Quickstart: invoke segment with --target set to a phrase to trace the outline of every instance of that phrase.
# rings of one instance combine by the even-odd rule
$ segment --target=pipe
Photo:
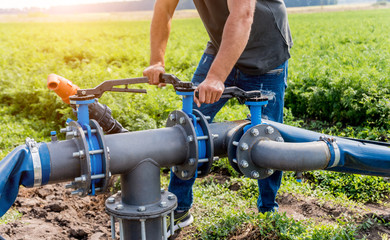
[[[71,82],[71,81],[64,78],[55,74],[51,74],[48,76],[47,83],[47,87],[51,90],[55,91],[56,94],[61,97],[64,102],[68,104],[70,104],[70,102],[69,97],[76,94],[78,89],[81,89],[76,85]]]
[[[326,170],[356,174],[390,177],[390,148],[375,144],[366,143],[338,137],[331,136],[339,150],[340,154],[340,159],[334,166],[331,162],[325,169]],[[268,120],[264,120],[264,122],[278,129],[285,142],[293,142],[297,143],[302,142],[309,142],[318,141],[324,134],[319,133],[286,125]],[[331,151],[333,158],[335,153]]]
[[[144,159],[150,158],[163,167],[169,167],[183,163],[187,158],[187,146],[185,134],[179,126],[141,131],[107,135],[104,136],[106,144],[109,150],[110,160],[110,171],[113,175],[118,174],[124,174],[130,171],[136,167],[138,163]],[[73,153],[79,151],[76,140],[71,140],[51,142],[47,143],[47,147],[50,155],[51,165],[50,184],[72,180],[80,175],[80,158],[73,157]],[[233,133],[244,126],[249,121],[237,121],[233,122],[227,122],[210,124],[211,133],[219,136],[214,139],[214,147],[216,155],[221,155],[225,157],[229,140]]]
[[[257,166],[264,168],[285,171],[306,171],[324,169],[328,166],[331,157],[329,149],[325,142],[294,143],[287,143],[271,141],[259,141],[253,148],[251,152],[251,158]]]
[[[169,167],[181,164],[187,160],[188,145],[185,134],[180,126],[166,128],[149,130],[111,135],[106,135],[105,140],[106,144],[109,149],[111,161],[110,164],[110,170],[112,174],[123,174],[128,172],[135,168],[139,162],[144,159],[151,158],[161,167]]]
[[[104,135],[106,146],[109,150],[110,159],[110,171],[113,175],[118,174],[124,174],[132,171],[143,159],[152,158],[161,167],[169,167],[173,165],[180,164],[187,159],[187,144],[185,136],[180,127],[171,127],[169,128],[155,129],[136,132],[131,132],[118,134]],[[72,154],[79,151],[76,140],[70,140],[47,143],[51,164],[50,184],[60,182],[72,180],[80,175],[80,159]]]
[[[45,143],[39,143],[34,146],[34,149],[30,149],[28,146],[24,145],[17,147],[2,160],[0,162],[0,217],[4,215],[13,204],[17,196],[20,184],[26,187],[30,187],[47,184],[50,173],[50,160],[47,153],[47,148]],[[34,156],[30,153],[34,150]],[[38,162],[32,158],[35,158],[39,160]]]
[[[226,157],[229,143],[234,134],[235,133],[240,130],[246,125],[251,122],[247,120],[240,120],[238,121],[226,122],[216,123],[212,123],[209,125],[210,131],[212,134],[217,136],[214,140],[214,155],[217,156],[222,157]]]
[[[160,187],[160,167],[155,164],[153,160],[147,158],[146,161],[142,161],[132,172],[121,175],[121,187],[122,192],[121,194],[122,202],[125,206],[143,206],[146,208],[157,203],[161,200]],[[145,228],[142,228],[142,223],[138,220],[131,220],[123,219],[122,226],[124,228],[119,230],[123,232],[123,239],[129,240],[136,239],[147,239],[152,240],[157,239],[161,239],[162,233],[162,216],[145,220]],[[144,231],[148,230],[147,233]]]

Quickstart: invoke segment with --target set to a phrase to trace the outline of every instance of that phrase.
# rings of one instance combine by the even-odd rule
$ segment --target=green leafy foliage
[[[350,199],[361,202],[377,202],[382,200],[386,200],[390,195],[390,182],[386,181],[384,178],[378,177],[360,175],[341,173],[336,173],[324,171],[323,172],[317,171],[305,173],[305,177],[307,177],[312,184],[312,188],[321,188],[329,191],[337,197],[339,196],[346,195]]]
[[[330,122],[332,124],[339,122],[343,125],[379,127],[389,128],[390,106],[389,98],[390,74],[390,40],[384,33],[390,31],[390,26],[386,23],[390,21],[389,9],[384,10],[347,12],[342,14],[338,13],[290,15],[290,20],[295,43],[292,49],[292,58],[290,62],[290,80],[286,95],[286,106],[292,109],[292,113],[296,116]]]

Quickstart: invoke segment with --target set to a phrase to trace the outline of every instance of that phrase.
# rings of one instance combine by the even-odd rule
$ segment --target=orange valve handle
[[[71,82],[71,81],[64,78],[55,74],[51,74],[48,76],[47,83],[47,87],[51,90],[52,90],[59,96],[60,96],[65,103],[70,104],[70,102],[69,97],[76,94],[78,89],[81,89],[76,85]]]

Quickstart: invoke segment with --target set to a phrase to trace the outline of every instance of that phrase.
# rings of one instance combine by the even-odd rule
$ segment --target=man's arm
[[[171,24],[171,20],[174,12],[179,0],[156,0],[151,26],[150,35],[151,54],[150,59],[150,66],[143,71],[144,76],[148,77],[149,83],[155,85],[159,84],[159,76],[161,73],[165,73],[165,66],[164,57],[167,44],[170,32]]]
[[[203,103],[213,103],[219,100],[224,90],[224,82],[244,50],[249,38],[252,23],[253,19],[256,0],[227,0],[230,13],[225,24],[222,37],[221,45],[206,78],[198,87],[195,91],[199,91],[199,99],[194,98],[195,101],[199,107]]]

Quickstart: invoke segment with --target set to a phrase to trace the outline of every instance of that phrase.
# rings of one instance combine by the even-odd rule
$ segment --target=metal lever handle
[[[94,88],[90,89],[81,89],[77,90],[77,95],[81,97],[86,96],[92,96],[95,98],[100,98],[104,92],[108,91],[115,92],[125,92],[142,93],[146,93],[146,89],[129,89],[127,86],[131,84],[148,83],[148,78],[144,77],[139,77],[141,78],[120,79],[116,80],[108,80],[103,82]],[[123,88],[117,88],[114,86],[120,86],[122,85],[126,86]]]
[[[196,88],[193,84],[192,82],[184,82],[182,81],[174,75],[172,74],[161,74],[160,77],[160,83],[172,84],[175,90],[181,92],[191,92],[195,90]]]
[[[262,95],[261,91],[257,90],[249,91],[245,91],[240,88],[236,87],[226,87],[221,97],[222,98],[230,98],[236,97],[240,104],[244,104],[247,101],[253,101],[257,102],[262,101],[267,101],[268,99]],[[195,97],[199,99],[199,92],[195,92]]]

